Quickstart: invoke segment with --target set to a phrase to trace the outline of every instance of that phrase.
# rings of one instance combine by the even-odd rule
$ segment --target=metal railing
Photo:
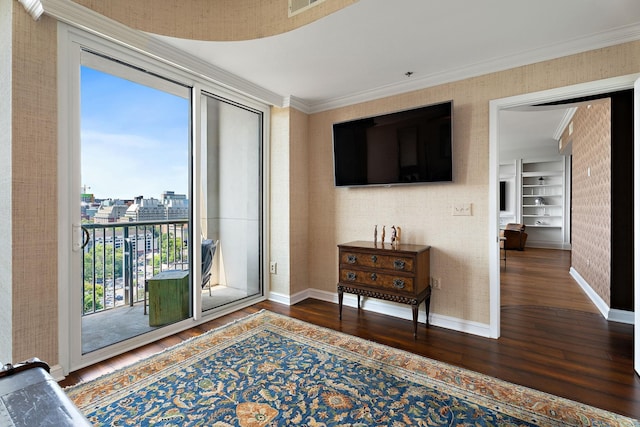
[[[145,281],[161,271],[178,269],[185,270],[189,268],[188,249],[188,220],[148,221],[100,224],[82,224],[89,237],[82,253],[83,261],[83,316],[127,305],[131,306],[144,300]]]

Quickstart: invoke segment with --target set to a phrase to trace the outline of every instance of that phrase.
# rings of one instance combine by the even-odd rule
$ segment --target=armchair
[[[501,231],[500,236],[505,238],[500,241],[501,248],[507,250],[517,250],[522,251],[524,249],[528,234],[525,231],[525,224],[520,224],[510,223],[505,226],[505,229]]]

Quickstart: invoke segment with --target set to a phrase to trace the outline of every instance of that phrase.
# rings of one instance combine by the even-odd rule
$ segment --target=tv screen
[[[452,181],[452,101],[444,103],[334,124],[333,129],[334,166],[335,186],[342,186],[392,185]]]

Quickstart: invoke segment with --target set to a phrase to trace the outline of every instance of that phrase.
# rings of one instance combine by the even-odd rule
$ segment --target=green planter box
[[[149,296],[149,326],[159,326],[183,320],[189,317],[189,282],[188,271],[184,270],[170,270],[159,273],[147,281]]]

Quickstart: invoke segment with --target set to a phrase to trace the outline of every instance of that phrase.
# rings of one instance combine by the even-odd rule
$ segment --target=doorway
[[[499,172],[500,156],[499,152],[500,142],[500,113],[513,108],[525,108],[529,106],[594,95],[607,92],[613,92],[631,88],[638,75],[633,75],[599,81],[546,91],[490,101],[490,189],[490,222],[489,226],[491,247],[490,254],[490,264],[491,314],[490,327],[492,336],[496,338],[500,336],[500,258],[498,241],[499,223],[499,185],[500,177]]]

